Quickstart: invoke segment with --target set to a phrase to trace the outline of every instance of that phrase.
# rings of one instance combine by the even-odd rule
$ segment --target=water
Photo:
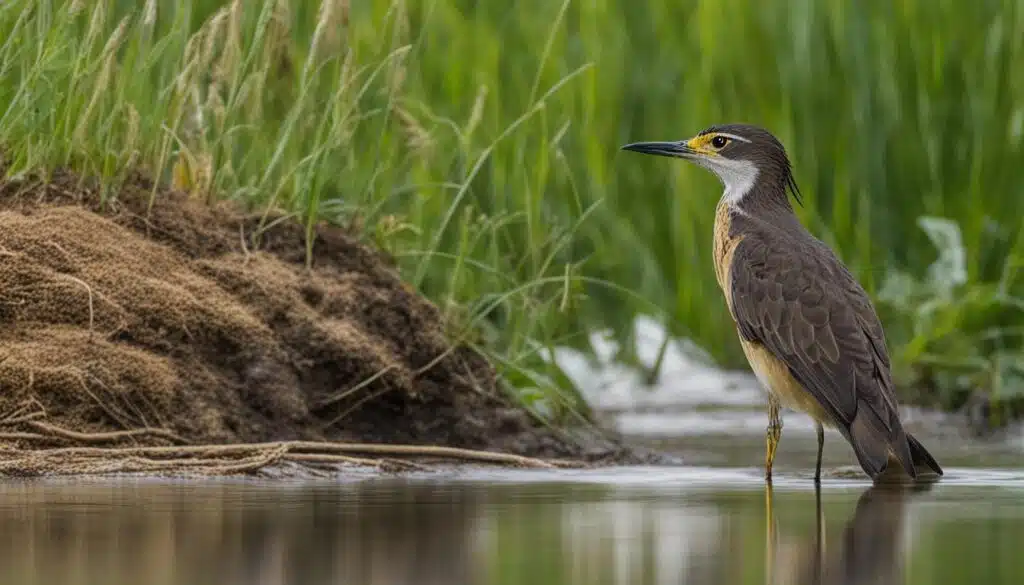
[[[320,584],[389,585],[529,584],[533,585],[954,584],[1024,584],[1024,444],[1015,433],[988,443],[962,436],[937,416],[908,410],[908,424],[946,468],[944,479],[917,491],[871,486],[856,467],[852,452],[835,432],[826,436],[825,477],[819,491],[811,480],[815,451],[813,428],[804,418],[787,413],[773,489],[767,490],[762,475],[765,416],[759,393],[748,377],[721,374],[672,345],[666,355],[666,374],[649,392],[627,373],[565,353],[558,358],[574,377],[606,392],[592,397],[609,421],[637,441],[679,454],[686,464],[672,467],[622,467],[587,470],[506,470],[486,467],[456,468],[396,477],[345,474],[332,481],[301,482],[112,480],[66,481],[8,481],[0,484],[0,583],[84,585]],[[649,330],[640,343],[661,343]]]
[[[948,480],[919,493],[873,489],[858,479],[831,478],[818,493],[800,476],[780,476],[769,496],[755,469],[685,467],[669,469],[625,468],[574,472],[461,470],[424,477],[312,484],[286,483],[125,481],[9,483],[0,488],[0,582],[11,584],[286,584],[456,584],[619,585],[786,583],[982,583],[999,585],[1024,583],[1024,472],[951,468]]]

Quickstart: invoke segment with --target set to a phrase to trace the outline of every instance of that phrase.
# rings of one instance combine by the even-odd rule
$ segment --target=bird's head
[[[709,127],[692,138],[671,142],[638,142],[625,145],[621,149],[648,154],[685,159],[710,170],[718,177],[725,187],[725,197],[737,202],[757,186],[762,190],[777,191],[785,199],[787,187],[793,192],[795,198],[800,202],[800,194],[792,174],[791,165],[785,149],[779,140],[764,128],[746,124],[730,124]]]

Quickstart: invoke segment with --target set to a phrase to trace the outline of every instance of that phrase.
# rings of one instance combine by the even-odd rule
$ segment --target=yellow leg
[[[772,468],[778,444],[780,440],[782,428],[781,412],[781,406],[779,402],[773,395],[769,394],[768,402],[769,412],[769,424],[767,428],[766,439],[765,479],[770,482],[772,478]]]
[[[765,549],[765,583],[769,584],[774,583],[775,579],[774,570],[775,546],[775,527],[772,496],[773,496],[773,489],[772,485],[769,481],[765,487],[766,532]]]

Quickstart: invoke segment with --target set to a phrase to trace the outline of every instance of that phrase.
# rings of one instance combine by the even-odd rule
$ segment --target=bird
[[[825,243],[811,234],[798,218],[788,194],[802,206],[801,195],[789,157],[782,143],[767,129],[751,124],[722,124],[711,126],[689,139],[665,142],[635,142],[621,146],[622,150],[686,160],[714,173],[724,187],[714,215],[713,259],[716,279],[736,328],[742,350],[754,374],[767,395],[768,415],[764,475],[769,484],[782,429],[782,407],[809,415],[814,421],[818,444],[814,482],[820,485],[825,426],[837,430],[850,444],[862,470],[876,482],[894,462],[915,482],[919,473],[941,476],[944,472],[929,451],[903,427],[899,414],[883,327],[867,293],[847,267]]]

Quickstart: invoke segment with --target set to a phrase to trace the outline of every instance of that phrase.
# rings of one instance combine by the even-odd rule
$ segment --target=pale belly
[[[770,393],[786,408],[807,414],[817,421],[828,427],[835,427],[832,419],[814,397],[792,376],[784,363],[777,359],[766,349],[759,345],[752,344],[741,339],[741,345],[754,373],[764,390]]]
[[[779,400],[782,406],[800,412],[806,413],[825,426],[834,427],[832,419],[812,395],[807,392],[792,376],[785,364],[778,360],[767,350],[761,346],[747,342],[741,338],[741,345],[755,375],[764,389]],[[742,242],[742,237],[729,237],[731,218],[729,206],[720,202],[716,210],[714,229],[714,263],[717,282],[724,294],[728,308],[732,313],[729,271],[736,248]]]

